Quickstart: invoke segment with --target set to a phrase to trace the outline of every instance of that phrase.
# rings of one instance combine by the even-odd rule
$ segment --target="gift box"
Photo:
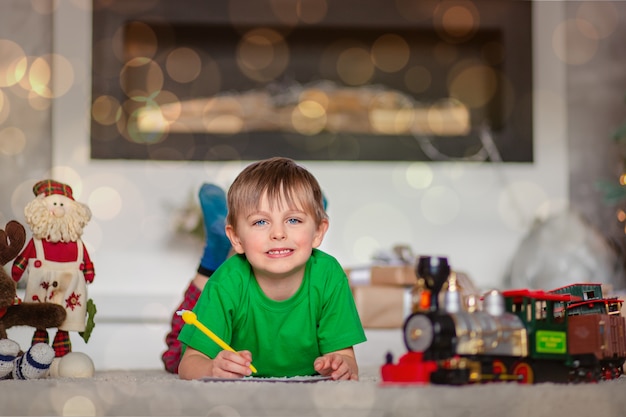
[[[352,291],[361,322],[364,328],[402,328],[406,317],[411,313],[411,287],[371,285],[361,285],[352,287]]]
[[[370,283],[373,285],[407,286],[412,286],[417,283],[417,279],[414,265],[375,265],[371,267]]]
[[[371,267],[369,266],[363,266],[361,267],[344,268],[344,272],[345,272],[348,278],[350,286],[355,286],[366,285],[370,283]]]

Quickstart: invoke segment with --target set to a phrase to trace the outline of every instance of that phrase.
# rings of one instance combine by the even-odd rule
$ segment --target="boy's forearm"
[[[199,379],[205,377],[212,377],[213,361],[212,359],[196,351],[190,352],[188,347],[187,350],[183,356],[179,365],[178,372],[180,378],[187,380]]]

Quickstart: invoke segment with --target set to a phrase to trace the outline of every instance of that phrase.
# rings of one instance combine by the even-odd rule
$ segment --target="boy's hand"
[[[213,377],[222,378],[241,378],[245,376],[249,376],[251,373],[250,365],[252,360],[251,352],[247,351],[241,351],[236,353],[231,351],[223,350],[213,359],[213,366],[212,373]]]
[[[347,354],[346,350],[330,353],[317,358],[314,362],[314,368],[320,375],[329,376],[334,380],[358,380],[358,370],[352,350],[350,349],[351,354]]]

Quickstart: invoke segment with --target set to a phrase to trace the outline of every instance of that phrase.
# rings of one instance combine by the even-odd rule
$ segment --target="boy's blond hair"
[[[324,209],[322,191],[316,179],[311,173],[291,159],[280,157],[276,157],[256,162],[246,167],[237,177],[229,189],[227,196],[228,213],[226,222],[236,229],[236,219],[241,214],[246,215],[258,209],[263,196],[266,195],[272,209],[283,197],[290,207],[298,208],[312,215],[318,227],[323,219],[327,219],[327,215]]]

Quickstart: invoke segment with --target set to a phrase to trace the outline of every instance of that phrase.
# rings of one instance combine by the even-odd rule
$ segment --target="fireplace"
[[[508,2],[497,0],[452,1],[314,0],[262,0],[210,2],[199,0],[176,2],[161,0],[95,0],[93,12],[93,69],[91,155],[94,159],[222,160],[253,160],[279,155],[301,160],[408,161],[477,161],[532,162],[532,113],[531,2]]]

